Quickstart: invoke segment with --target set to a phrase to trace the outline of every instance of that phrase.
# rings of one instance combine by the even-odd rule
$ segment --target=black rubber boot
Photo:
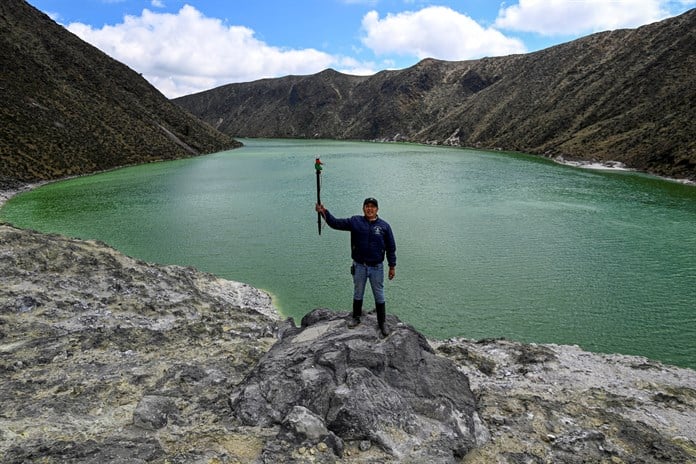
[[[376,303],[376,309],[379,328],[381,333],[383,337],[386,337],[390,334],[386,326],[386,314],[385,303]]]
[[[363,300],[353,300],[353,305],[352,318],[348,325],[349,328],[353,328],[357,327],[360,323],[360,319],[362,314],[362,306]]]

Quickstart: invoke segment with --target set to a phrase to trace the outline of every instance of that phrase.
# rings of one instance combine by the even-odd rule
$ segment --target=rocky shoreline
[[[31,190],[40,186],[45,183],[33,183],[15,182],[4,180],[0,177],[0,208],[8,201],[17,194]]]
[[[584,169],[614,171],[630,171],[637,172],[636,169],[629,168],[623,163],[619,161],[606,161],[602,162],[598,161],[576,160],[569,160],[562,156],[556,156],[551,158],[554,161],[559,164]],[[653,174],[649,174],[667,181],[690,185],[696,185],[696,181],[689,179],[672,178],[663,176],[657,176]]]
[[[188,267],[158,266],[131,259],[101,243],[69,239],[0,225],[0,462],[57,462],[250,463],[254,462],[339,463],[396,462],[472,463],[581,462],[633,463],[696,462],[696,372],[632,356],[592,354],[573,346],[523,344],[505,340],[426,340],[391,314],[388,321],[395,333],[383,341],[368,322],[363,333],[348,331],[344,314],[323,310],[298,327],[291,321],[280,321],[268,295],[245,284],[225,281]],[[249,398],[280,381],[263,377],[271,360],[281,369],[283,382],[315,395],[285,402],[299,401],[286,417],[253,421],[254,402],[240,406],[240,391]],[[378,420],[372,415],[351,417],[332,407],[317,417],[318,397],[339,394],[327,404],[343,404],[358,391],[377,392],[376,386],[395,383],[386,389],[389,401],[396,402],[395,391],[404,396],[398,408],[386,408]],[[468,379],[472,400],[467,400],[465,383],[451,384],[452,374],[424,374],[413,359],[429,359],[446,370],[448,363]],[[340,356],[316,352],[319,343],[359,350],[336,365]],[[457,412],[454,424],[446,415],[427,413],[441,402]],[[272,358],[285,340],[294,355]],[[318,365],[332,366],[334,379],[327,383]],[[304,368],[294,367],[292,359],[317,359]],[[412,379],[412,391],[398,383],[400,377]],[[352,421],[376,430],[351,430]],[[389,419],[394,411],[413,411]],[[402,346],[421,346],[420,350],[404,350]],[[415,432],[431,427],[427,437]]]

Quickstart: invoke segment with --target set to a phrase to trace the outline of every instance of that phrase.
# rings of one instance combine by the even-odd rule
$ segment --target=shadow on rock
[[[387,322],[393,332],[387,338],[381,338],[374,313],[365,316],[361,325],[354,329],[347,328],[348,315],[324,309],[316,309],[304,317],[299,328],[291,321],[276,343],[241,384],[231,393],[230,402],[234,417],[245,426],[279,427],[277,441],[299,445],[323,443],[338,456],[342,456],[345,442],[359,442],[362,449],[371,444],[377,445],[386,453],[400,459],[426,459],[430,462],[453,462],[487,439],[487,433],[477,416],[475,399],[470,389],[468,378],[448,359],[436,355],[424,337],[412,328],[389,314]],[[265,453],[286,453],[278,443],[268,443]]]

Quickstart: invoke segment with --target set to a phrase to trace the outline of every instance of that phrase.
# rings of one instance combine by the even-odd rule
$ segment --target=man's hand
[[[389,267],[388,275],[388,279],[391,280],[395,277],[395,267]]]
[[[315,206],[315,211],[325,216],[326,210],[326,208],[321,203],[317,203]]]

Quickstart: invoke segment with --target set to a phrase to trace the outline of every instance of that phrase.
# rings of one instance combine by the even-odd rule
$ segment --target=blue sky
[[[247,82],[262,78],[312,74],[330,68],[349,74],[368,75],[386,69],[403,69],[429,57],[446,60],[464,60],[531,52],[596,32],[624,28],[633,28],[680,14],[696,6],[696,0],[449,0],[436,1],[414,0],[52,0],[27,0],[31,4],[80,37],[140,73],[164,94],[172,98],[235,82]]]

